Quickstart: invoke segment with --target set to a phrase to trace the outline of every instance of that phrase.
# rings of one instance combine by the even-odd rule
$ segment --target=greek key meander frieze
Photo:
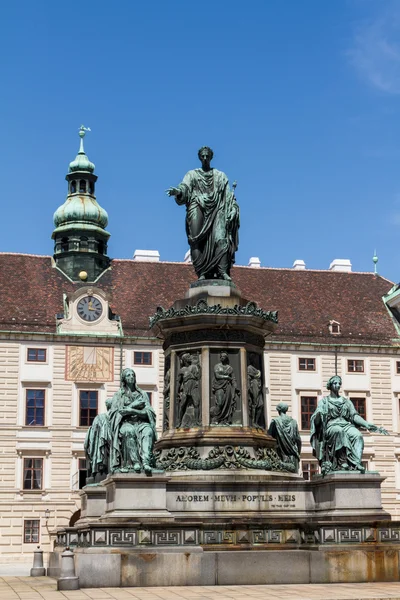
[[[164,345],[164,349],[166,349],[171,345],[177,345],[190,344],[198,342],[212,342],[214,341],[222,343],[227,342],[239,342],[249,344],[263,348],[265,343],[264,336],[241,330],[235,330],[231,329],[227,330],[220,329],[216,330],[212,329],[203,329],[199,330],[192,330],[180,332],[175,332],[168,336]]]
[[[188,305],[179,309],[172,308],[166,309],[162,307],[157,307],[156,313],[149,319],[149,327],[152,328],[158,321],[176,317],[182,317],[205,314],[218,315],[241,315],[259,317],[266,321],[270,321],[274,323],[278,323],[278,311],[265,311],[258,307],[255,302],[248,302],[245,306],[237,305],[233,307],[223,307],[219,304],[209,305],[206,300],[200,299],[194,306]]]
[[[260,470],[294,472],[294,467],[292,463],[288,463],[281,461],[275,450],[268,448],[258,448],[255,452],[255,456],[252,457],[249,451],[242,447],[227,446],[215,446],[208,454],[206,458],[202,458],[196,448],[192,447],[188,448],[182,447],[155,451],[156,469],[162,469],[166,471],[183,470],[203,470],[226,469],[256,469]]]
[[[390,527],[370,527],[366,526],[352,527],[341,526],[323,527],[314,529],[290,528],[221,529],[215,528],[199,528],[143,529],[123,528],[117,529],[103,526],[94,529],[79,531],[72,531],[60,532],[57,537],[57,546],[94,547],[143,547],[199,545],[238,545],[243,544],[256,546],[273,544],[302,546],[309,545],[330,545],[376,543],[400,544],[400,526]]]

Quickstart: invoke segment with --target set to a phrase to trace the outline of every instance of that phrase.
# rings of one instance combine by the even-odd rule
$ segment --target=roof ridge
[[[52,256],[50,255],[43,255],[27,253],[16,252],[0,251],[0,255],[4,255],[23,256],[27,256],[43,258],[52,258]]]

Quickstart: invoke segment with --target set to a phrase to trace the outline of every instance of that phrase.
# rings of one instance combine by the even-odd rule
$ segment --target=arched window
[[[76,193],[76,181],[74,180],[70,182],[70,193],[72,194]]]
[[[64,252],[69,250],[69,242],[68,238],[64,237],[61,240],[61,251]]]
[[[79,183],[79,192],[82,193],[86,193],[86,181],[82,179],[81,179]]]
[[[92,196],[94,193],[94,182],[90,181],[89,184],[89,192]]]

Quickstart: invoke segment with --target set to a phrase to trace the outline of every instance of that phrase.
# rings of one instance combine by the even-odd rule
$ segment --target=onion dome
[[[93,173],[95,168],[95,166],[88,158],[84,150],[83,139],[85,137],[86,131],[90,131],[90,128],[86,128],[82,125],[79,130],[80,142],[80,146],[79,151],[74,161],[70,162],[69,167],[69,172],[71,173],[81,171]]]
[[[108,225],[108,214],[97,202],[94,198],[86,197],[82,197],[82,195],[77,194],[68,197],[65,203],[58,208],[54,214],[54,224],[56,228],[64,225],[75,224],[90,224],[103,229]]]

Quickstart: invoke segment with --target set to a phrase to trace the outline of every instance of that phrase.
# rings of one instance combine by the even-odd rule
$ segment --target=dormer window
[[[329,330],[330,334],[335,335],[337,335],[341,333],[341,327],[339,322],[332,320],[329,323]]]
[[[86,181],[82,179],[81,179],[79,183],[79,192],[82,193],[86,193]]]

